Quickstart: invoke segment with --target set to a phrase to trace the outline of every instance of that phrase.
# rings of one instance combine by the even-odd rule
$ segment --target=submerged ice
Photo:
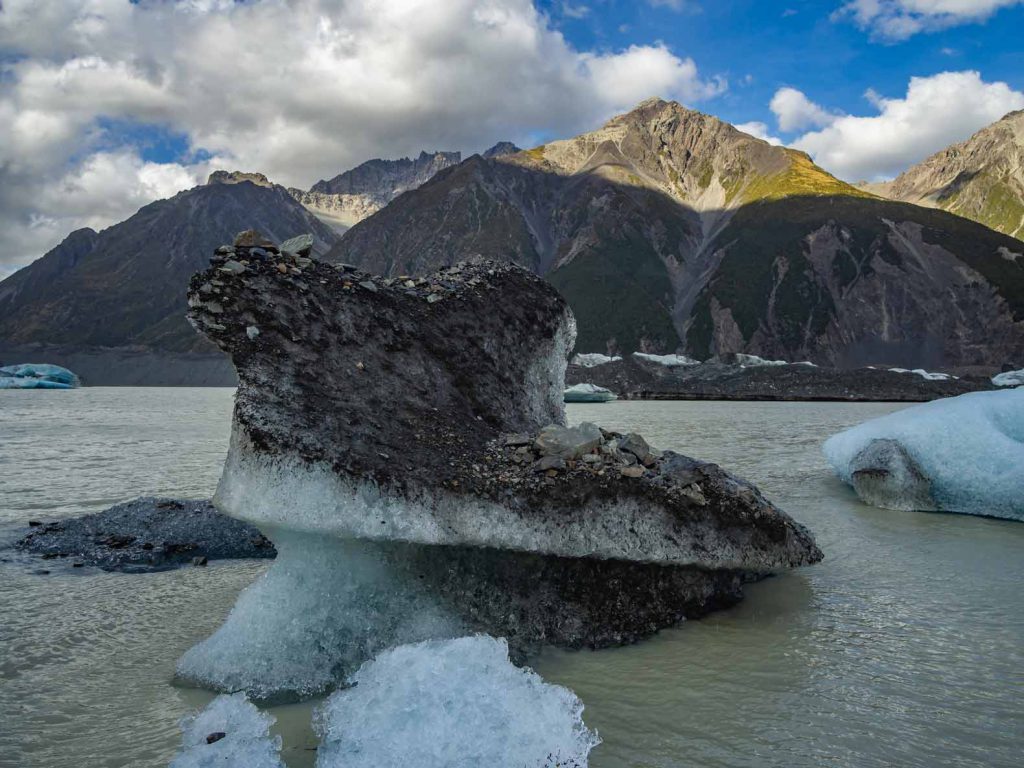
[[[938,510],[1024,520],[1024,388],[1003,391],[978,392],[921,404],[864,423],[831,437],[824,445],[824,453],[840,478],[852,486],[864,501],[884,508]]]
[[[271,737],[269,731],[275,721],[274,717],[257,709],[246,697],[243,692],[230,695],[220,695],[201,711],[182,719],[180,725],[182,732],[182,745],[178,755],[169,763],[169,768],[285,768],[279,757],[281,746],[281,736]]]
[[[331,695],[318,712],[316,726],[322,740],[317,755],[316,768],[504,768],[572,766],[586,768],[589,753],[600,740],[582,721],[582,703],[571,690],[547,683],[531,670],[512,665],[506,641],[483,635],[401,646],[385,652],[365,664],[347,681],[353,685]]]

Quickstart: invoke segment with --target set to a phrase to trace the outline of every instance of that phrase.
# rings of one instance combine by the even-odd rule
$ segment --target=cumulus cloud
[[[784,87],[777,90],[769,105],[771,111],[775,114],[779,129],[787,132],[812,127],[823,127],[831,124],[839,115],[827,110],[810,100],[803,92],[791,87]]]
[[[747,123],[737,124],[735,127],[739,130],[750,135],[768,142],[769,144],[780,145],[783,143],[780,138],[770,135],[769,128],[764,122],[758,121],[752,121]]]
[[[919,33],[936,31],[965,24],[983,22],[1001,9],[1022,4],[1024,0],[848,0],[833,15],[833,19],[851,19],[861,28],[870,31],[873,36],[884,41],[895,42],[905,40]]]
[[[1014,110],[1024,108],[1024,93],[1012,89],[1004,82],[984,82],[977,71],[942,72],[930,77],[911,78],[905,97],[888,99],[871,91],[869,99],[878,114],[866,116],[849,115],[835,118],[826,128],[805,133],[790,145],[808,152],[816,162],[837,176],[850,181],[887,179],[951,144],[964,140],[981,128]]]
[[[694,62],[657,43],[613,52],[575,49],[528,0],[225,0],[64,0],[59,3],[5,0],[0,5],[0,204],[0,275],[37,257],[78,225],[102,226],[126,217],[142,204],[197,182],[214,166],[261,171],[280,183],[304,187],[372,157],[396,157],[428,149],[481,150],[500,138],[527,143],[537,133],[570,136],[653,94],[690,103],[719,94],[726,86],[723,79],[702,76]],[[151,163],[124,124],[150,126],[185,138],[181,155]]]

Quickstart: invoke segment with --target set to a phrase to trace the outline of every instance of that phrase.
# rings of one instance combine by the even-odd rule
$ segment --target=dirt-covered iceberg
[[[223,627],[183,657],[178,672],[185,680],[265,697],[325,691],[383,647],[480,631],[507,637],[515,654],[545,642],[574,647],[632,642],[670,624],[738,600],[741,583],[753,575],[815,562],[822,557],[810,534],[748,484],[712,464],[649,448],[640,436],[607,432],[593,425],[564,427],[564,370],[575,336],[574,319],[561,297],[541,279],[513,265],[488,262],[461,264],[424,278],[381,278],[270,247],[245,245],[219,248],[209,271],[193,276],[189,319],[233,359],[239,378],[230,450],[214,502],[224,512],[256,524],[278,546],[279,556],[265,578],[244,593]]]

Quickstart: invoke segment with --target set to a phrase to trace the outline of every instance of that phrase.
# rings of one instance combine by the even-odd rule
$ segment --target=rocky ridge
[[[941,209],[957,214],[1019,239],[1024,239],[1024,110],[1012,112],[976,133],[968,139],[937,152],[889,182],[861,185],[864,189],[888,198]]]
[[[474,157],[445,170],[347,232],[328,256],[383,274],[424,275],[462,258],[487,257],[514,262],[544,276],[567,298],[578,320],[580,350],[681,352],[700,359],[735,351],[844,368],[872,364],[927,368],[1001,364],[1024,355],[1024,261],[1019,241],[947,213],[877,198],[829,176],[804,154],[765,143],[715,118],[667,101],[650,100],[590,133],[497,158]]]

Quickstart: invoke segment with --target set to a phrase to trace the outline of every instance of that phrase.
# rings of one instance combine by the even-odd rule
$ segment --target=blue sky
[[[800,89],[814,102],[854,114],[869,109],[864,94],[870,89],[889,97],[902,97],[912,76],[928,76],[948,70],[978,69],[985,81],[1004,81],[1017,90],[1024,90],[1024,4],[999,9],[990,18],[914,35],[904,40],[891,40],[860,28],[852,18],[832,18],[842,3],[831,0],[727,0],[680,3],[680,8],[625,0],[583,0],[579,2],[545,1],[539,4],[551,15],[564,35],[578,48],[617,48],[659,40],[696,61],[704,74],[723,74],[730,80],[727,93],[697,106],[735,124],[761,120],[774,128],[774,116],[767,106],[777,89],[786,85]]]
[[[823,167],[847,181],[888,178],[1016,109],[1024,109],[1024,0],[515,0],[0,0],[0,263],[0,278],[43,254],[77,227],[109,227],[151,201],[199,184],[215,169],[257,171],[284,185],[306,188],[371,158],[413,156],[421,150],[481,151],[501,139],[528,146],[585,132],[652,95],[675,100],[728,121],[753,135],[807,151]]]

